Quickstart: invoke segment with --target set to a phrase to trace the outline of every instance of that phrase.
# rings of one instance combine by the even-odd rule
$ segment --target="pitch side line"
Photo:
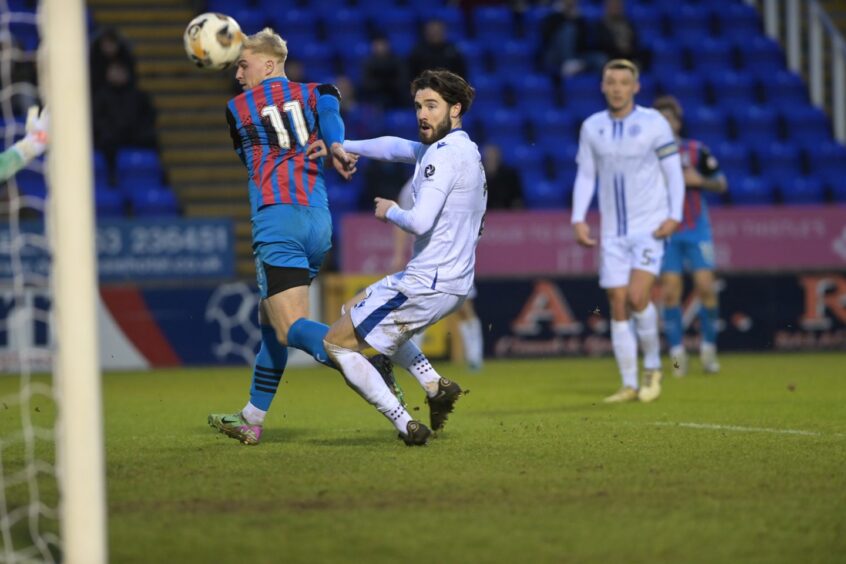
[[[680,427],[696,429],[717,430],[743,432],[754,432],[791,435],[810,436],[826,436],[826,433],[793,429],[786,429],[751,427],[732,425],[727,425],[689,422],[654,422],[652,425],[666,427]],[[845,435],[838,433],[834,433],[833,436],[838,437],[842,437]]]

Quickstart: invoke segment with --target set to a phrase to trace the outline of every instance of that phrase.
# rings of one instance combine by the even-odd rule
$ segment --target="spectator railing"
[[[788,67],[801,75],[806,70],[809,83],[811,100],[816,106],[830,111],[832,117],[835,137],[842,143],[846,143],[846,41],[817,0],[745,0],[750,4],[758,6],[762,11],[766,33],[786,45]]]

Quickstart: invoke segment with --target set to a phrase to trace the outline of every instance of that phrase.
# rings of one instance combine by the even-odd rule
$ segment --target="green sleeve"
[[[17,151],[10,148],[0,154],[0,182],[5,181],[19,171],[25,164],[19,153]]]

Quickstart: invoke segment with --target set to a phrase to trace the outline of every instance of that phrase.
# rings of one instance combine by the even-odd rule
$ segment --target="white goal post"
[[[57,347],[54,363],[54,385],[58,409],[56,449],[60,496],[60,517],[62,560],[68,564],[104,564],[107,560],[104,450],[101,382],[97,344],[96,300],[97,296],[97,268],[95,255],[91,120],[85,2],[81,0],[43,0],[41,25],[42,51],[39,62],[40,80],[50,114],[50,138],[48,180],[50,200],[46,216],[53,255],[53,306]]]

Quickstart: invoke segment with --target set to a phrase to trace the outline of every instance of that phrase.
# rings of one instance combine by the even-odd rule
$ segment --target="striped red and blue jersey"
[[[710,178],[720,173],[719,164],[707,146],[699,141],[692,139],[683,139],[680,143],[679,150],[683,168],[692,167],[698,171],[703,177]],[[702,196],[702,191],[698,188],[686,187],[682,221],[677,231],[701,229],[710,233],[710,223],[706,201]]]
[[[261,84],[234,97],[227,103],[227,117],[234,148],[249,173],[249,189],[252,215],[267,205],[284,204],[328,208],[327,194],[323,176],[323,159],[307,160],[306,147],[318,140],[320,131],[316,100],[323,90],[336,88],[330,85],[292,82],[280,76],[264,80]]]

